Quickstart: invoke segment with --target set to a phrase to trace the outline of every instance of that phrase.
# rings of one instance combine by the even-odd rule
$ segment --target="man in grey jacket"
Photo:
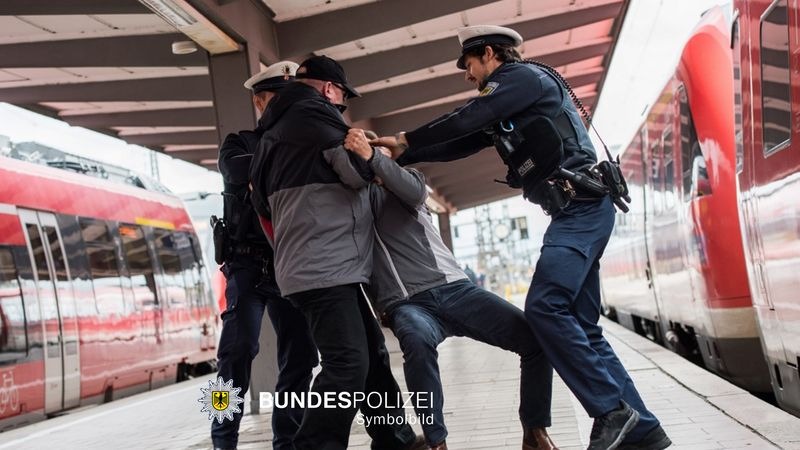
[[[380,184],[373,184],[370,189],[370,199],[377,233],[370,287],[371,298],[377,311],[387,318],[390,327],[399,340],[403,352],[406,383],[411,392],[432,393],[429,408],[416,407],[427,443],[434,450],[446,450],[447,431],[443,416],[443,397],[436,347],[449,336],[465,336],[519,354],[521,359],[521,402],[519,412],[524,431],[522,450],[556,448],[545,431],[551,424],[550,411],[552,387],[552,369],[520,309],[469,281],[433,226],[425,201],[427,193],[423,175],[414,169],[406,170],[397,165],[390,156],[359,143],[354,143],[347,148],[364,159]],[[432,424],[421,418],[433,415]]]
[[[347,98],[358,94],[348,83],[342,68],[337,62],[324,56],[314,56],[301,63],[296,73],[297,81],[284,88],[270,104],[262,121],[265,128],[251,171],[251,183],[258,198],[267,199],[273,224],[276,280],[281,291],[304,315],[321,356],[322,369],[313,384],[311,394],[325,399],[325,405],[307,407],[293,443],[297,450],[343,450],[347,448],[351,424],[359,407],[366,416],[382,419],[368,422],[367,431],[373,439],[372,448],[390,450],[418,449],[425,445],[405,422],[403,408],[393,402],[359,402],[358,394],[376,393],[385,399],[396,399],[401,393],[392,375],[382,333],[363,296],[360,284],[368,282],[372,264],[373,229],[368,197],[365,163],[342,148],[353,144],[345,139],[350,128],[341,114]]]

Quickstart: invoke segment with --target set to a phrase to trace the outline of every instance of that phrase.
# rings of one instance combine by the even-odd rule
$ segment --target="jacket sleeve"
[[[486,133],[481,130],[455,140],[450,141],[419,148],[409,148],[396,160],[398,164],[402,166],[422,162],[445,162],[465,158],[474,154],[487,147],[492,145],[491,137]]]
[[[400,201],[413,208],[415,208],[423,204],[427,196],[427,189],[425,183],[424,176],[421,172],[412,169],[408,170],[402,168],[395,162],[381,153],[376,151],[369,164],[377,177],[380,177],[383,182],[383,187],[394,194]]]
[[[521,64],[506,64],[492,75],[480,95],[469,100],[465,105],[406,134],[410,148],[429,146],[450,141],[489,127],[522,111],[534,104],[542,95],[542,85],[538,72],[530,69]]]
[[[359,189],[368,186],[370,182],[374,179],[374,175],[366,161],[349,151],[345,149],[343,145],[340,145],[323,151],[324,158],[338,176],[341,182],[352,189]]]
[[[252,159],[252,154],[248,150],[245,140],[239,134],[231,133],[226,136],[219,150],[218,167],[225,183],[236,184],[248,183],[250,163]]]

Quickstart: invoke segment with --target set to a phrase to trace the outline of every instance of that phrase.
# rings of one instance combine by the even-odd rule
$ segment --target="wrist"
[[[403,131],[396,133],[395,137],[397,144],[400,149],[405,150],[409,148],[409,145],[406,137],[406,133]]]

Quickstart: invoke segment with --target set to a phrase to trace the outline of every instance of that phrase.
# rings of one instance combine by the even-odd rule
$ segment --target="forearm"
[[[412,207],[416,207],[424,203],[427,193],[423,175],[417,171],[412,171],[401,168],[398,164],[380,152],[376,151],[369,164],[376,176],[382,180],[384,188],[391,192],[402,202]]]
[[[490,138],[482,131],[478,131],[460,139],[424,147],[418,147],[412,146],[405,150],[397,159],[397,163],[402,166],[422,162],[446,162],[465,158],[474,154],[492,144]]]

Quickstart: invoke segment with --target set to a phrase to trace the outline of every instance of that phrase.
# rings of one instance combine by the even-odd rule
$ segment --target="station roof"
[[[363,97],[351,100],[348,114],[355,125],[371,128],[381,135],[412,129],[464,103],[475,91],[454,65],[460,49],[455,35],[458,28],[478,24],[510,25],[524,37],[523,57],[538,59],[562,71],[590,111],[597,100],[629,0],[380,0],[10,0],[0,1],[0,100],[80,126],[103,132],[214,170],[222,120],[214,98],[209,55],[251,49],[263,66],[284,59],[300,61],[313,54],[324,54],[339,60]],[[452,211],[519,194],[491,179],[505,179],[505,170],[494,151],[486,151],[454,163],[421,165],[437,201]],[[190,54],[173,54],[172,43],[192,39],[201,50]]]

